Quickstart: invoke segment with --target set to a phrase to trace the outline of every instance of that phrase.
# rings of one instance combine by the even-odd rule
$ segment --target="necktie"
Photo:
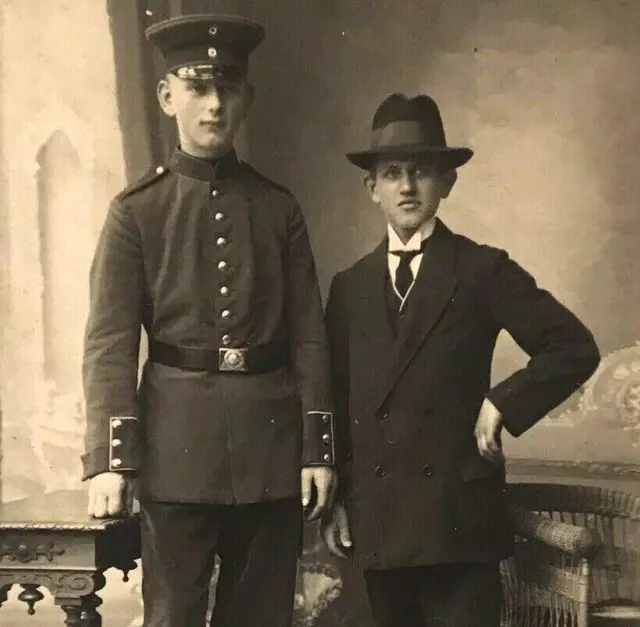
[[[390,251],[390,253],[399,257],[399,264],[396,272],[394,284],[397,291],[404,300],[405,297],[414,280],[413,274],[411,270],[410,264],[413,259],[424,251],[426,240],[424,240],[420,249],[419,250],[403,251]]]

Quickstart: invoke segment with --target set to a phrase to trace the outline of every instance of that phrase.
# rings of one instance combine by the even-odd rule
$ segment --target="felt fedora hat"
[[[396,93],[385,99],[374,114],[371,131],[371,148],[362,151],[348,153],[347,158],[356,166],[369,170],[373,167],[377,159],[387,157],[417,156],[446,170],[456,168],[467,162],[474,153],[470,148],[447,146],[442,119],[436,102],[428,95],[419,95],[410,99],[405,94]]]

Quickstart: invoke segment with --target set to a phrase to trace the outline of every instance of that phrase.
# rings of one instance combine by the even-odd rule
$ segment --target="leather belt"
[[[220,372],[254,374],[271,372],[285,367],[288,363],[287,352],[284,344],[280,342],[275,342],[243,348],[221,348],[217,349],[174,346],[157,340],[149,340],[149,360],[161,364],[186,369]]]

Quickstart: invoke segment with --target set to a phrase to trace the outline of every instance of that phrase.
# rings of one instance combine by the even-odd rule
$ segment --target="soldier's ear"
[[[158,82],[156,93],[159,104],[165,114],[170,117],[174,117],[176,112],[173,102],[171,83],[169,77],[165,77]]]
[[[440,195],[443,199],[448,197],[457,180],[457,173],[456,169],[451,169],[444,172],[440,173],[439,178],[440,191]]]

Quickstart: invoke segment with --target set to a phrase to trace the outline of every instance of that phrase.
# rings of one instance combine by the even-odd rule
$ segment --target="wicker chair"
[[[503,578],[505,597],[503,622],[510,627],[592,627],[640,625],[640,497],[606,488],[572,485],[522,483],[509,485],[516,536],[516,548],[513,557],[503,563]]]

